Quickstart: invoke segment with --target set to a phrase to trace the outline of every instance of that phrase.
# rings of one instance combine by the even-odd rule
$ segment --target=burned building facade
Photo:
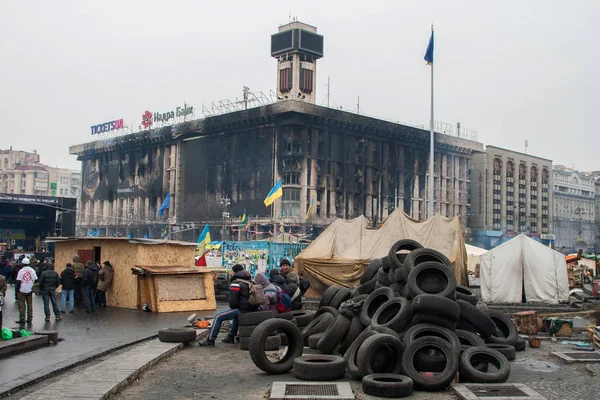
[[[429,133],[425,130],[294,100],[277,103],[72,147],[70,151],[81,159],[84,185],[79,223],[86,230],[98,230],[103,235],[160,236],[167,224],[176,239],[194,240],[205,223],[223,228],[211,230],[212,237],[238,238],[236,230],[244,210],[250,219],[252,238],[263,239],[279,230],[301,234],[311,229],[316,234],[336,218],[352,218],[363,214],[377,224],[398,207],[415,219],[426,219],[429,145]],[[470,203],[469,192],[472,151],[483,150],[480,143],[437,133],[435,139],[435,210],[446,216],[467,215]],[[270,207],[264,207],[264,198],[279,178],[283,184],[283,196]],[[158,209],[167,192],[171,192],[171,207],[158,217]]]

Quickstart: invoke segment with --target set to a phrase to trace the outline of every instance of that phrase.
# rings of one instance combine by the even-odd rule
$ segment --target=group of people
[[[15,322],[21,325],[32,323],[33,317],[32,297],[34,293],[42,296],[45,317],[45,321],[51,321],[50,305],[57,321],[63,320],[62,314],[66,313],[66,303],[69,302],[69,312],[73,314],[75,305],[83,303],[86,312],[94,312],[97,304],[106,307],[106,293],[112,282],[114,275],[114,270],[110,262],[105,261],[101,268],[98,262],[88,261],[85,266],[77,256],[73,256],[73,263],[68,263],[60,275],[55,271],[53,259],[47,258],[42,261],[34,260],[23,255],[12,262],[4,255],[0,261],[0,329],[2,325],[2,310],[8,282],[15,285],[15,299],[18,303],[19,320]],[[57,302],[56,291],[62,285],[61,305],[60,310]]]
[[[243,266],[239,264],[234,265],[232,269],[233,275],[230,282],[229,301],[229,309],[220,312],[215,315],[208,337],[204,342],[199,343],[200,346],[213,347],[218,334],[224,321],[231,320],[231,325],[226,337],[221,340],[225,343],[235,343],[238,329],[238,316],[243,313],[270,310],[280,313],[302,309],[302,297],[311,286],[307,278],[298,276],[288,259],[283,259],[280,263],[280,269],[274,268],[269,271],[269,278],[263,273],[257,273],[253,280],[249,272],[245,270]],[[259,285],[260,291],[255,287]]]

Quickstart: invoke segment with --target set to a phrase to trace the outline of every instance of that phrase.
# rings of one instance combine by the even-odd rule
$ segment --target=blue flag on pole
[[[431,65],[433,64],[434,42],[434,33],[432,29],[430,40],[425,54],[424,59],[426,61],[427,65]]]
[[[158,215],[161,216],[163,216],[164,209],[168,209],[170,208],[170,204],[171,194],[172,193],[168,192],[163,202],[158,211]]]

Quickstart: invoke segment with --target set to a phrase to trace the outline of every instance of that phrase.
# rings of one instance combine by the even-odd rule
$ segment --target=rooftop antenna
[[[357,103],[357,114],[360,114],[360,96],[358,96]]]
[[[528,149],[528,140],[525,140],[525,154],[529,154],[527,153]]]
[[[330,105],[330,77],[328,77],[327,90],[327,98],[326,96],[327,102],[327,106],[329,109]]]

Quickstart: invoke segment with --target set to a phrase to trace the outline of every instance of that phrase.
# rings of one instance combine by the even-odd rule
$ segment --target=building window
[[[282,183],[285,185],[300,185],[300,172],[284,172],[286,173],[282,173]]]
[[[283,191],[283,201],[300,201],[300,189],[292,188],[284,188]]]

